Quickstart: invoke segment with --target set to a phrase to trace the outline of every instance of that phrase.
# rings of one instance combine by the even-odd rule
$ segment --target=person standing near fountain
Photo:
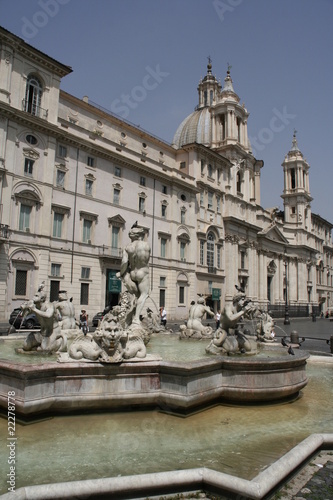
[[[164,307],[162,308],[161,309],[161,323],[164,327],[164,328],[166,327],[167,319],[167,313],[165,307]]]
[[[131,242],[124,248],[122,258],[120,272],[116,274],[118,278],[121,278],[128,292],[134,295],[136,299],[136,304],[132,305],[135,309],[134,315],[132,321],[132,325],[141,325],[140,317],[142,313],[145,302],[149,294],[149,270],[150,248],[149,244],[144,240],[145,232],[145,228],[138,226],[136,222],[130,230],[129,235]]]

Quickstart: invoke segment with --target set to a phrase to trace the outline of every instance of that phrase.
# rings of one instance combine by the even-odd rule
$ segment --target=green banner
[[[216,301],[220,300],[221,294],[221,289],[217,288],[212,288],[212,300],[216,300]]]
[[[120,279],[116,277],[116,271],[110,271],[108,275],[108,291],[112,293],[121,293],[121,281]]]

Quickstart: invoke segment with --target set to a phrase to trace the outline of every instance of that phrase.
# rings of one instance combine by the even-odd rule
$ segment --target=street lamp
[[[285,267],[285,314],[284,325],[290,325],[289,313],[288,300],[288,277],[287,272],[288,266],[288,262],[286,259],[284,263]]]

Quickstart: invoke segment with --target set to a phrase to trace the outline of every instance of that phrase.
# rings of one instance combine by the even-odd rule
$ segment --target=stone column
[[[288,277],[287,275],[288,281],[288,297],[289,303],[296,303],[297,301],[297,284],[298,286],[297,279],[297,263],[295,259],[289,259],[288,266]]]
[[[302,259],[301,258],[298,262],[298,284],[299,298],[298,296],[299,301],[305,304],[307,303],[307,269],[306,262]]]
[[[211,118],[212,136],[212,143],[216,143],[217,142],[216,131],[216,116],[213,114]]]
[[[231,301],[235,293],[235,286],[238,282],[238,251],[237,238],[233,235],[226,235],[225,242],[225,260],[226,268],[225,266],[226,284],[226,292],[225,301]]]
[[[265,260],[264,255],[262,251],[259,251],[258,255],[259,265],[259,290],[258,299],[262,304],[266,297],[264,296],[265,286],[264,281],[266,273],[265,272],[264,268],[265,264]]]

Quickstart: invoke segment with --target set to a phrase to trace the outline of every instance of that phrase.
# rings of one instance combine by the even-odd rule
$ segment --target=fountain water
[[[219,477],[207,479],[208,468],[220,473],[241,476],[249,480],[312,432],[329,432],[331,412],[324,411],[318,420],[318,409],[311,406],[314,393],[318,396],[317,381],[323,382],[323,391],[332,391],[325,382],[330,376],[329,371],[313,372],[315,389],[309,397],[297,398],[308,382],[306,366],[309,355],[301,351],[290,357],[284,349],[265,350],[262,356],[208,356],[201,342],[193,341],[200,349],[200,354],[193,346],[193,358],[172,360],[163,351],[162,344],[177,343],[176,350],[181,353],[180,345],[187,352],[191,341],[181,342],[175,336],[151,335],[141,322],[142,308],[147,296],[145,289],[140,294],[135,286],[137,274],[127,270],[128,259],[141,255],[140,279],[147,280],[148,247],[135,237],[125,252],[120,273],[127,288],[126,305],[107,315],[93,337],[77,337],[77,344],[68,342],[67,355],[60,364],[50,348],[24,356],[15,353],[12,342],[10,359],[0,359],[0,405],[7,410],[9,394],[14,397],[16,415],[23,423],[17,425],[18,451],[19,455],[17,487],[50,482],[99,478],[150,472],[155,475],[129,481],[137,493],[148,494],[152,492],[179,491],[201,484],[204,474],[209,484],[220,481]],[[122,498],[129,485],[127,478],[115,478],[104,484],[99,483],[88,487],[87,483],[51,486],[49,498],[69,498],[75,494],[86,495],[91,486],[95,497],[97,491],[113,491],[107,498]],[[252,486],[238,479],[239,486],[231,485],[231,491],[244,491]],[[31,498],[47,498],[43,489],[40,494],[37,486],[31,490]],[[256,403],[241,407],[227,406],[233,404]],[[239,466],[241,456],[246,457],[243,466]],[[143,235],[137,227],[131,233]],[[277,420],[276,402],[286,404],[279,406]],[[315,413],[318,426],[312,426]],[[178,477],[175,468],[183,471]],[[332,401],[331,392],[325,399]],[[91,415],[85,412],[104,412]],[[291,405],[286,403],[296,399]]]

